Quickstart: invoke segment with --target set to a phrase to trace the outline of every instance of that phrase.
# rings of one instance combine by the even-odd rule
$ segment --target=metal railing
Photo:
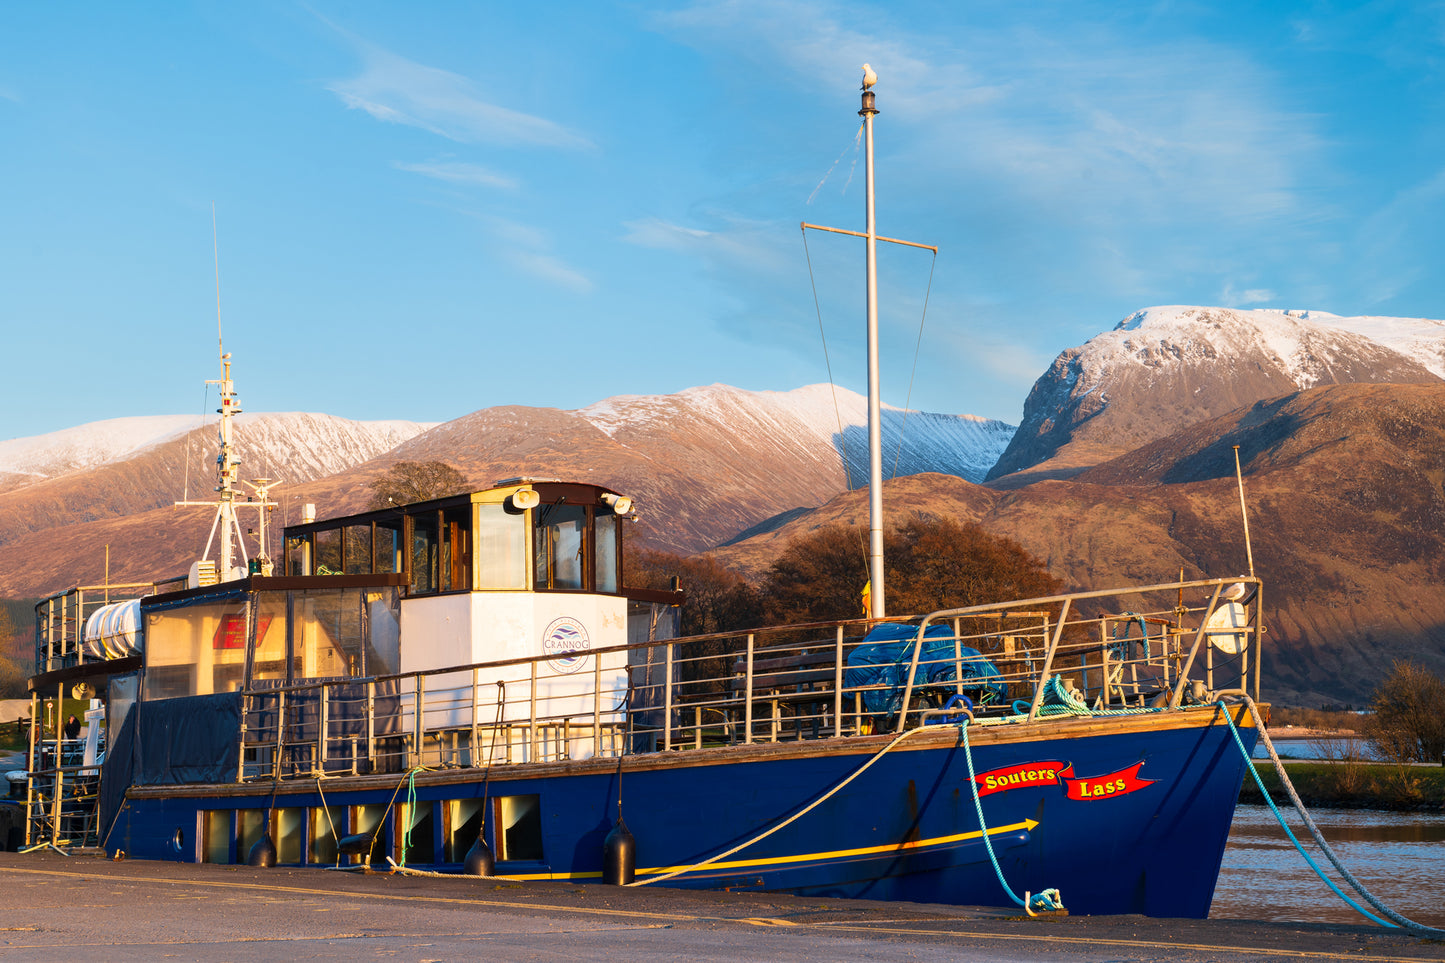
[[[1034,721],[1042,716],[1134,708],[1175,709],[1208,702],[1215,688],[1259,690],[1261,585],[1256,578],[1234,578],[1168,583],[1119,591],[1082,592],[1014,603],[954,609],[885,624],[862,620],[700,636],[590,650],[580,662],[560,667],[544,656],[361,679],[319,680],[244,694],[237,779],[248,780],[516,764],[767,742],[852,737],[902,729],[937,718],[937,710],[967,697],[978,721]]]

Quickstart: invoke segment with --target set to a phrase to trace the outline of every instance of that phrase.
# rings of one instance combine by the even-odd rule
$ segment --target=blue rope
[[[1029,913],[1062,910],[1061,898],[1058,889],[1046,889],[1031,896],[1028,902],[1016,895],[1005,879],[991,843],[990,833],[985,821],[978,792],[973,761],[967,731],[969,721],[965,721],[960,725],[973,800],[984,843],[998,881],[1010,899]]]
[[[1397,928],[1395,924],[1385,921],[1364,909],[1325,875],[1313,858],[1307,853],[1290,828],[1266,789],[1249,753],[1243,743],[1227,706],[1221,701],[1217,703],[1222,711],[1237,746],[1246,760],[1246,765],[1261,793],[1287,836],[1317,876],[1328,885],[1331,890],[1353,909],[1379,925],[1389,928]]]

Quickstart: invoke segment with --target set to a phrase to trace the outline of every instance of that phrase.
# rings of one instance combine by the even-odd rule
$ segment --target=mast
[[[881,397],[878,348],[876,249],[877,237],[875,219],[874,184],[873,117],[878,113],[872,88],[877,76],[866,65],[859,113],[863,118],[865,137],[866,227],[866,285],[869,463],[869,534],[870,618],[881,619],[885,617],[885,580],[883,552],[882,460],[881,443]]]
[[[256,507],[259,517],[257,523],[259,542],[257,557],[261,574],[270,574],[271,561],[267,555],[265,528],[266,513],[276,505],[269,498],[269,489],[275,486],[273,479],[263,478],[246,483],[256,491],[256,497],[247,497],[238,488],[240,459],[234,453],[231,419],[242,411],[231,376],[231,355],[222,351],[220,358],[223,366],[222,378],[205,382],[218,385],[220,396],[218,440],[216,502],[176,502],[177,506],[214,506],[216,512],[202,561],[210,559],[212,545],[218,545],[215,577],[222,583],[248,575],[249,561],[236,507]]]
[[[866,231],[862,232],[801,222],[803,231],[810,229],[864,238],[866,242],[866,300],[868,357],[869,511],[870,516],[868,618],[881,619],[885,617],[885,595],[883,549],[881,398],[879,363],[877,303],[876,245],[879,241],[938,252],[937,246],[877,235],[875,220],[872,121],[877,112],[873,88],[878,76],[868,64],[864,64],[863,87],[860,115],[865,129]]]

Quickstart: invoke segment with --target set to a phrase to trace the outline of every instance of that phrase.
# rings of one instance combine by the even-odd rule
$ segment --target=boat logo
[[[1137,791],[1157,781],[1139,778],[1138,773],[1144,762],[1137,763],[1125,769],[1103,775],[1082,778],[1076,777],[1071,763],[1049,761],[1022,764],[988,771],[975,776],[979,797],[1012,789],[1058,785],[1064,786],[1068,799],[1089,801],[1113,797]]]
[[[549,624],[542,635],[542,648],[551,668],[560,673],[574,673],[585,666],[591,646],[586,630],[578,620],[564,616],[556,619]]]

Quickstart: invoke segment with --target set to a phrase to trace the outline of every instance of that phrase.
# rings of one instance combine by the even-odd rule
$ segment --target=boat
[[[274,561],[262,536],[252,555],[235,514],[249,505],[269,514],[266,478],[243,498],[229,431],[237,396],[224,353],[216,526],[203,558],[184,575],[150,583],[75,587],[39,602],[25,844],[152,860],[484,875],[518,879],[790,892],[812,896],[1020,906],[1026,911],[1206,917],[1257,726],[1263,587],[1253,572],[976,605],[908,617],[886,615],[881,546],[872,561],[870,611],[856,620],[681,637],[682,591],[631,588],[625,576],[634,499],[605,485],[521,476],[469,493],[285,526]],[[67,741],[44,727],[41,701],[89,697],[85,738]],[[873,89],[865,82],[871,306],[872,188]]]

